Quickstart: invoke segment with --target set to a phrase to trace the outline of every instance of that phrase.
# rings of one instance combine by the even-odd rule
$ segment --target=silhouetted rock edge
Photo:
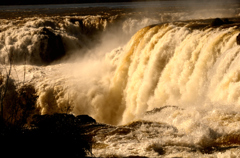
[[[38,115],[34,116],[30,128],[18,128],[20,127],[8,126],[2,119],[0,122],[1,127],[0,132],[0,139],[3,145],[1,153],[8,155],[8,157],[22,156],[27,157],[41,156],[48,157],[52,156],[57,157],[57,156],[64,157],[85,157],[93,154],[91,153],[92,143],[92,135],[86,135],[87,125],[94,124],[97,122],[94,119],[87,115],[76,116],[68,114],[55,114],[53,115]]]

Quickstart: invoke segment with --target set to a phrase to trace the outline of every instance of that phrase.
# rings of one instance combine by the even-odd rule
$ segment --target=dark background
[[[148,0],[31,0],[33,1],[25,0],[4,0],[0,2],[0,5],[24,5],[41,4],[62,4],[79,3],[96,3],[113,2],[129,2],[146,1],[150,1]],[[156,1],[158,0],[154,0]]]

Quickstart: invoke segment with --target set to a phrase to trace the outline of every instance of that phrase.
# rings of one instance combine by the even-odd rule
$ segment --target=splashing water
[[[31,65],[27,65],[26,75],[27,81],[35,83],[39,93],[39,97],[38,104],[42,109],[43,114],[47,113],[64,112],[64,109],[71,105],[72,112],[76,114],[89,114],[101,122],[113,124],[124,124],[139,118],[147,111],[167,105],[176,105],[183,108],[187,108],[192,107],[201,109],[222,106],[226,107],[238,108],[239,103],[238,96],[238,70],[237,63],[239,48],[236,43],[236,37],[240,31],[236,27],[224,28],[218,28],[192,29],[188,25],[172,24],[153,25],[139,30],[131,39],[127,45],[114,49],[105,55],[101,50],[105,46],[100,45],[82,58],[76,59],[74,63],[63,63],[42,67]],[[19,70],[25,66],[18,66]],[[19,74],[17,78],[23,78]]]
[[[236,38],[240,32],[239,27],[239,20],[232,18],[236,22],[217,27],[211,26],[209,20],[196,20],[181,22],[171,22],[176,20],[188,20],[194,18],[190,15],[184,17],[185,13],[163,13],[160,18],[132,18],[121,19],[117,16],[111,16],[107,18],[102,16],[47,17],[40,18],[28,18],[21,20],[16,20],[12,22],[1,20],[0,51],[1,70],[5,72],[4,63],[9,63],[8,53],[14,54],[14,62],[12,77],[17,81],[23,81],[34,85],[38,94],[37,106],[41,109],[41,114],[70,113],[77,115],[88,114],[101,123],[115,125],[107,129],[96,130],[96,144],[92,152],[97,156],[116,155],[120,156],[139,155],[152,157],[166,155],[170,157],[185,156],[200,156],[206,153],[216,156],[238,155],[239,137],[239,108],[240,104],[239,97],[239,77],[240,69],[238,65],[239,61],[240,46],[236,42]],[[46,64],[47,56],[42,57],[41,52],[50,53],[64,49],[64,55],[55,58],[51,64]],[[170,23],[161,23],[171,14]],[[49,38],[59,42],[50,42]],[[213,145],[217,149],[210,149]],[[62,43],[63,47],[59,47]]]

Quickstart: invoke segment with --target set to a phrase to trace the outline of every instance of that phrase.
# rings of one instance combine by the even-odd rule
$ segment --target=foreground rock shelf
[[[33,117],[33,120],[30,124],[28,128],[22,128],[6,125],[3,121],[1,122],[0,137],[1,141],[3,145],[1,152],[11,157],[19,156],[30,157],[40,156],[55,157],[59,156],[61,157],[65,156],[70,157],[80,157],[91,156],[92,136],[88,135],[85,135],[88,125],[95,124],[97,121],[86,115],[76,116],[65,114],[57,114],[53,115],[37,115]]]

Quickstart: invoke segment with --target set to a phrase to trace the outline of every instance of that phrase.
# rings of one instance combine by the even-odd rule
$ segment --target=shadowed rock
[[[211,26],[220,26],[224,24],[224,21],[222,19],[218,18],[217,18],[213,20],[211,24]]]
[[[57,35],[48,29],[47,28],[43,28],[40,32],[41,37],[40,44],[40,50],[41,48],[40,55],[41,59],[44,64],[49,64],[54,61],[61,58],[62,57],[66,54],[64,48],[64,47],[61,36],[59,35]]]
[[[83,125],[94,123],[96,123],[95,119],[87,115],[80,115],[76,117],[74,115],[66,114],[55,114],[53,115],[37,115],[33,117],[32,125],[38,128],[42,128],[40,129],[47,128],[61,128],[80,127]]]
[[[239,46],[240,44],[240,32],[239,34],[236,38],[236,41]]]
[[[87,128],[87,124],[93,123],[96,121],[89,116],[77,117],[67,114],[55,114],[53,115],[37,115],[33,117],[32,125],[30,129],[23,129],[12,127],[8,127],[4,125],[4,122],[0,120],[1,125],[5,126],[4,128],[0,129],[0,139],[3,144],[2,150],[2,154],[6,154],[10,157],[18,157],[22,156],[27,157],[35,157],[37,154],[37,157],[83,157],[91,155],[92,135],[85,135]],[[9,148],[10,149],[15,152],[9,152]]]
[[[226,18],[227,19],[223,19],[217,18],[213,20],[211,24],[212,27],[216,27],[227,24],[233,24],[233,22]]]

